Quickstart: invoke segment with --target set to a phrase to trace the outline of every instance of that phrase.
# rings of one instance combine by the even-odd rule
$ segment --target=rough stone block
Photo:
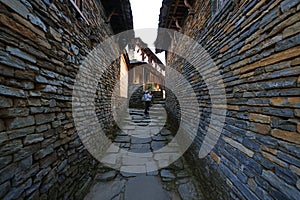
[[[300,108],[300,98],[296,97],[275,97],[271,99],[271,105],[282,107],[291,107]]]
[[[292,172],[298,175],[299,177],[300,175],[300,168],[296,167],[297,166],[290,165],[290,168],[291,172]]]
[[[47,32],[47,28],[45,24],[44,24],[40,18],[32,14],[30,14],[29,13],[28,18],[31,22],[33,24],[38,26],[45,32]]]
[[[270,124],[270,116],[259,114],[254,113],[250,113],[249,118],[250,122],[251,121],[262,123]]]
[[[35,116],[37,126],[38,125],[48,123],[54,121],[55,117],[55,114],[53,113],[49,114],[39,114]]]
[[[11,188],[11,186],[10,181],[7,181],[1,184],[0,185],[0,198],[2,198]]]
[[[0,115],[6,118],[11,117],[25,117],[29,115],[29,109],[25,108],[11,108],[7,109],[4,109],[0,111]]]
[[[17,167],[17,164],[15,163],[13,163],[0,170],[0,183],[2,183],[10,179],[15,175],[15,171]]]
[[[10,155],[11,154],[17,152],[23,147],[22,142],[21,140],[14,140],[10,141],[6,143],[0,147],[0,152],[2,156]]]
[[[37,62],[35,57],[33,57],[33,56],[26,53],[17,48],[9,47],[9,45],[6,49],[6,51],[10,52],[10,54],[18,57],[27,61],[32,62],[30,63],[35,63]]]
[[[238,149],[242,152],[246,154],[247,156],[252,157],[253,157],[254,153],[254,152],[244,146],[240,143],[232,139],[225,136],[223,136],[223,140],[227,143],[229,144],[233,147]]]
[[[5,108],[12,107],[13,103],[12,99],[7,98],[3,96],[0,96],[0,108]]]
[[[297,182],[298,178],[296,174],[293,173],[289,170],[285,168],[277,167],[275,167],[275,174],[285,182],[285,183],[293,185]]]
[[[18,138],[23,137],[28,134],[34,133],[35,127],[36,126],[33,126],[24,128],[18,129],[16,129],[8,131],[7,132],[9,139],[14,139]]]
[[[41,106],[41,102],[40,99],[34,99],[30,98],[29,100],[28,98],[28,105],[31,106]]]
[[[38,133],[43,132],[51,128],[50,124],[48,124],[44,125],[46,124],[38,126],[37,125],[36,130]]]
[[[272,162],[273,163],[275,163],[280,166],[286,168],[288,167],[288,164],[281,160],[277,157],[271,154],[264,152],[262,152],[263,157]]]
[[[34,154],[34,159],[37,160],[38,160],[45,157],[46,156],[50,154],[54,151],[53,146],[54,145],[51,145],[47,147],[47,148],[39,150],[38,152]]]
[[[10,87],[4,86],[5,85],[0,85],[0,94],[3,95],[8,96],[19,97],[24,98],[25,96],[25,92],[23,90]]]
[[[271,131],[271,135],[277,138],[282,139],[289,142],[294,143],[299,145],[300,143],[300,138],[298,133],[286,131],[278,129],[274,129]]]
[[[294,114],[293,110],[286,108],[287,109],[282,109],[269,107],[265,107],[263,108],[262,109],[263,113],[269,115],[274,115],[280,117],[293,118]]]
[[[299,167],[300,167],[300,160],[294,157],[293,156],[283,152],[279,151],[278,152],[278,158],[286,162],[296,166]]]
[[[0,74],[5,75],[3,76],[13,77],[14,75],[14,69],[11,68],[7,66],[1,65],[0,66]]]
[[[292,0],[287,0],[283,1],[280,5],[282,13],[283,12],[287,12],[289,10],[293,7],[297,5],[297,3],[299,3],[298,1]]]
[[[31,135],[27,135],[24,140],[24,145],[28,145],[40,142],[44,140],[44,139],[42,134],[29,134]]]
[[[5,197],[4,199],[18,199],[22,193],[32,185],[32,179],[28,179],[25,183],[22,184],[17,187],[16,187],[8,192],[8,193]]]
[[[249,129],[252,131],[265,135],[269,134],[271,129],[270,125],[263,124],[257,123],[252,123],[249,125]]]
[[[21,128],[33,125],[35,124],[35,121],[33,116],[29,116],[25,117],[17,117],[13,119],[9,120],[8,119],[7,126],[9,130]]]
[[[10,155],[8,156],[4,156],[0,157],[0,169],[4,168],[6,166],[12,162],[12,156]]]
[[[16,70],[15,73],[15,77],[19,79],[24,79],[33,81],[35,80],[35,76],[34,72],[27,70]]]
[[[296,34],[299,33],[300,27],[300,22],[298,22],[294,24],[293,25],[286,28],[283,32],[283,37],[285,38]]]
[[[1,4],[2,3],[9,7],[24,18],[27,19],[27,18],[29,14],[30,13],[28,9],[21,1],[15,0],[1,0]]]
[[[269,171],[263,170],[262,177],[266,179],[270,182],[270,184],[281,192],[288,198],[293,199],[297,199],[300,195],[300,191],[299,191],[295,188],[294,188],[287,184],[283,181],[271,171]]]
[[[0,132],[5,130],[6,128],[4,121],[0,119]],[[0,145],[2,142],[1,136],[0,135]]]
[[[210,154],[210,155],[216,163],[220,163],[221,159],[217,154],[212,151]]]
[[[40,166],[41,168],[45,168],[49,166],[55,162],[57,161],[57,155],[55,152],[47,156],[40,161]],[[51,151],[51,149],[49,149],[44,153],[47,153],[47,151]]]

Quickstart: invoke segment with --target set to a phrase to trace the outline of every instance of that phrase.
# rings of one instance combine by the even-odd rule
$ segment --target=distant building
[[[164,85],[165,71],[165,66],[153,52],[142,42],[140,38],[135,38],[135,44],[130,47],[128,45],[128,51],[130,63],[129,70],[129,74],[128,81],[129,85],[143,85],[144,89],[151,87],[153,91],[157,91],[161,90]]]

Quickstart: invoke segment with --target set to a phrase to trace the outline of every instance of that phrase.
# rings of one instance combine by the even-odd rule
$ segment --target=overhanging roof
[[[186,17],[187,17],[190,12],[191,14],[191,8],[189,8],[190,6],[194,4],[195,0],[163,0],[162,6],[160,10],[159,22],[158,27],[161,28],[172,29],[178,31],[180,31],[180,27],[177,26],[182,26]],[[169,37],[169,36],[165,34],[161,35],[159,30],[158,35],[158,36],[156,40],[156,44],[161,42],[166,43],[170,42]],[[156,49],[156,53],[162,52],[164,50]],[[189,7],[186,5],[189,4]]]
[[[115,34],[117,34],[124,31],[133,29],[133,20],[131,6],[129,0],[101,0],[101,2],[106,12],[107,18],[110,18],[108,23],[110,23]]]

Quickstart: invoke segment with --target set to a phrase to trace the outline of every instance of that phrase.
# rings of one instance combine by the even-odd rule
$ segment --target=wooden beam
[[[180,2],[180,0],[177,0],[175,4],[175,5],[172,15],[174,15],[176,13],[178,6]],[[173,21],[171,19],[168,26],[169,29]]]

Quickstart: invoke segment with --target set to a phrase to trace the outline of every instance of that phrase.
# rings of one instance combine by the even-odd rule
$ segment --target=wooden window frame
[[[85,0],[69,0],[73,6],[80,16],[81,17],[83,18],[85,22],[89,25],[89,23],[87,19],[86,18],[83,13],[83,9],[85,2]]]

